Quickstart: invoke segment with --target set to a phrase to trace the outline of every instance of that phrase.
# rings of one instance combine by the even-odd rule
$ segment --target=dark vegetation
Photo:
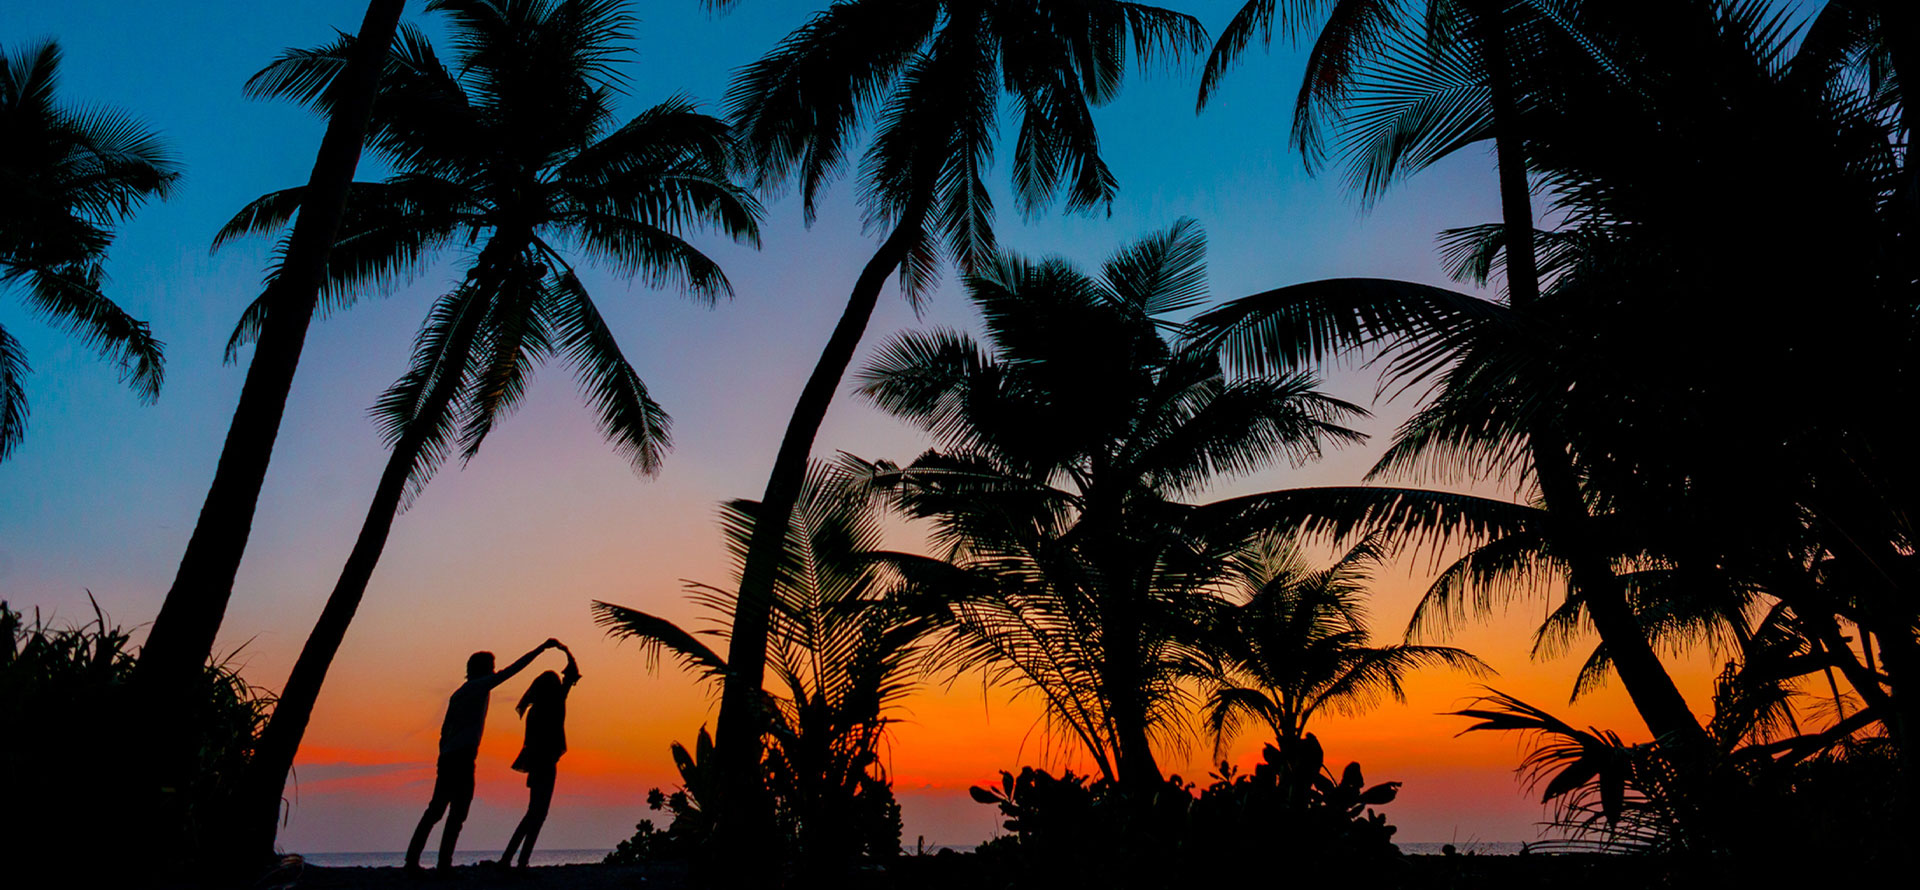
[[[1091,117],[1138,63],[1192,59],[1206,44],[1200,23],[1176,12],[1103,0],[835,3],[739,74],[725,122],[673,101],[614,126],[614,88],[632,20],[619,0],[431,0],[460,35],[449,66],[388,0],[374,0],[358,35],[281,57],[249,89],[310,104],[330,121],[310,183],[250,204],[221,236],[286,231],[280,265],[235,334],[256,348],[206,508],[145,648],[105,619],[61,628],[1,608],[0,712],[9,795],[33,808],[13,837],[39,863],[81,862],[100,827],[140,869],[251,880],[267,865],[288,765],[397,512],[445,457],[470,458],[544,358],[572,363],[609,439],[644,472],[660,461],[668,427],[569,266],[573,249],[645,281],[718,296],[726,277],[680,238],[698,227],[753,240],[761,190],[797,183],[806,211],[836,175],[857,168],[878,246],[796,407],[761,500],[729,502],[721,518],[736,577],[689,588],[715,621],[691,631],[635,608],[594,602],[601,624],[717,687],[718,728],[670,751],[681,778],[608,861],[719,886],[1156,886],[1293,879],[1387,887],[1766,884],[1831,865],[1909,875],[1920,816],[1920,564],[1913,527],[1920,482],[1907,416],[1920,370],[1920,182],[1903,88],[1920,62],[1920,14],[1905,0],[1831,0],[1801,8],[1753,0],[1252,0],[1225,26],[1201,72],[1199,104],[1214,104],[1255,38],[1309,42],[1292,143],[1312,171],[1339,164],[1364,204],[1456,151],[1492,149],[1501,214],[1439,233],[1446,270],[1493,297],[1389,279],[1331,278],[1212,303],[1200,224],[1184,219],[1121,247],[1096,270],[1000,248],[986,184],[1002,102],[1019,113],[1010,166],[1022,210],[1099,208],[1116,194]],[[393,457],[358,542],[279,708],[210,655],[311,317],[391,284],[454,243],[475,246],[471,272],[428,315],[409,371],[379,403]],[[1411,670],[1488,671],[1440,638],[1458,624],[1522,600],[1542,608],[1536,654],[1585,653],[1574,697],[1618,681],[1645,726],[1585,729],[1493,688],[1458,713],[1463,731],[1520,734],[1522,776],[1549,806],[1558,841],[1510,860],[1401,856],[1386,814],[1399,785],[1327,759],[1309,725],[1318,713],[1359,714],[1397,698]],[[160,386],[159,342],[102,293],[113,227],[177,175],[153,134],[115,113],[76,114],[55,97],[59,56],[52,43],[9,52],[0,80],[0,283],[123,368],[142,396]],[[1095,766],[1088,776],[1024,767],[972,792],[1006,830],[971,854],[906,855],[884,755],[897,709],[919,682],[965,675],[1044,702],[1047,732]],[[889,276],[917,300],[950,263],[983,320],[982,330],[896,334],[855,377],[859,396],[928,435],[925,454],[809,461],[812,442]],[[1380,393],[1418,401],[1363,484],[1209,498],[1212,486],[1356,443],[1363,407],[1324,394],[1318,373],[1342,360],[1380,368]],[[1365,607],[1374,564],[1412,553],[1441,565],[1402,641],[1375,642]],[[0,459],[24,433],[26,357],[0,328]],[[1708,714],[1690,711],[1666,666],[1672,653],[1704,647],[1724,663]],[[1162,754],[1210,743],[1222,766],[1204,782],[1164,774]],[[889,551],[879,530],[891,519],[926,531],[927,553]],[[387,181],[352,181],[363,143],[395,167]],[[1226,755],[1253,727],[1263,755],[1244,773]]]
[[[137,823],[121,802],[126,790],[110,765],[128,739],[147,737],[151,728],[127,722],[131,678],[138,656],[129,633],[96,608],[93,622],[55,625],[36,613],[30,621],[0,601],[0,725],[0,769],[5,772],[10,813],[9,845],[22,853],[9,872],[28,881],[67,875],[99,859],[103,835],[115,838],[112,856],[145,859],[147,868],[161,874],[188,861],[199,850],[212,843],[275,700],[271,694],[244,681],[231,658],[209,664],[198,677],[186,710],[172,716],[192,729],[194,757],[178,821],[159,827]]]

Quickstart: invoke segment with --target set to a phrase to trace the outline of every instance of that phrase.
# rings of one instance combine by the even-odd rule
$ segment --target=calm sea
[[[398,851],[388,852],[342,852],[301,854],[308,863],[323,867],[398,867],[403,864],[404,854]],[[530,866],[549,866],[599,863],[609,851],[604,849],[552,850],[536,849],[530,860]],[[1459,855],[1514,855],[1519,853],[1523,845],[1518,842],[1451,841]],[[1440,855],[1448,842],[1414,842],[1397,844],[1404,854]],[[455,858],[456,865],[473,865],[494,857],[497,853],[482,851],[460,851]],[[969,853],[974,845],[938,845]],[[423,858],[430,867],[435,854],[430,849]],[[938,848],[929,844],[928,852]]]
[[[307,853],[300,854],[309,864],[325,867],[400,867],[405,859],[402,851],[387,852],[353,852]],[[535,849],[528,863],[533,866],[549,866],[599,863],[610,851],[603,849]],[[498,857],[498,851],[474,851],[457,851],[454,860],[456,866],[472,865]],[[436,854],[430,849],[423,857],[423,864],[432,867]]]
[[[1518,855],[1525,844],[1518,842],[1455,841],[1451,842],[1397,842],[1396,846],[1406,855],[1441,855],[1448,844],[1452,844],[1457,855]]]

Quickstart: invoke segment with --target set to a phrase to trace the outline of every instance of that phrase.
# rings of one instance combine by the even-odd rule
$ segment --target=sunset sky
[[[856,184],[840,181],[808,230],[795,200],[769,200],[761,251],[702,238],[739,293],[713,310],[595,272],[587,280],[632,361],[674,420],[675,446],[658,478],[640,479],[600,439],[566,369],[551,366],[470,466],[445,468],[397,526],[308,730],[283,847],[294,852],[398,850],[428,797],[439,720],[469,651],[491,648],[504,663],[551,635],[573,646],[585,678],[573,697],[554,813],[540,839],[547,848],[611,847],[645,816],[645,790],[675,782],[666,747],[712,722],[717,700],[671,665],[650,676],[636,647],[607,640],[591,622],[587,602],[599,598],[691,621],[680,580],[729,581],[714,510],[726,498],[759,495],[793,401],[875,239],[861,230]],[[244,100],[240,84],[284,47],[314,45],[358,24],[364,2],[65,1],[0,5],[0,39],[9,47],[51,36],[64,46],[63,96],[137,113],[165,135],[187,171],[173,200],[143,209],[112,248],[110,294],[167,342],[167,385],[157,405],[143,407],[108,367],[0,294],[0,316],[34,362],[26,442],[0,468],[0,598],[67,623],[89,619],[88,591],[117,622],[142,626],[156,614],[205,493],[245,371],[220,359],[238,313],[257,294],[268,245],[248,242],[209,256],[211,235],[247,199],[305,181],[323,123],[298,107]],[[1286,141],[1301,55],[1280,45],[1250,56],[1205,114],[1194,115],[1195,69],[1132,78],[1118,101],[1098,113],[1103,151],[1122,187],[1110,212],[1022,221],[997,169],[1002,245],[1095,263],[1121,243],[1190,215],[1208,232],[1212,294],[1219,300],[1318,277],[1368,275],[1446,284],[1433,244],[1436,231],[1496,218],[1491,155],[1470,150],[1399,188],[1365,214],[1334,172],[1310,179]],[[445,261],[399,292],[324,319],[312,329],[219,645],[260,687],[280,686],[357,532],[386,454],[365,409],[402,368],[427,303],[459,273]],[[1515,781],[1516,737],[1455,735],[1466,721],[1442,715],[1477,693],[1471,677],[1433,672],[1414,678],[1409,703],[1315,727],[1334,761],[1359,760],[1371,781],[1403,780],[1402,798],[1385,809],[1403,841],[1532,840],[1543,810]],[[965,788],[1022,764],[1085,765],[1039,729],[1035,704],[965,678],[950,687],[929,686],[909,702],[890,744],[890,768],[906,814],[906,841],[973,844],[995,833],[995,812],[966,798]],[[732,70],[756,58],[824,1],[753,0],[714,18],[696,0],[640,1],[627,114],[679,93],[717,113]],[[1505,618],[1464,628],[1452,638],[1501,672],[1492,685],[1585,723],[1645,736],[1617,684],[1570,707],[1564,703],[1585,650],[1542,662],[1527,655],[1544,603],[1520,602]],[[523,679],[495,694],[467,845],[497,847],[526,803],[520,775],[508,769],[522,730],[511,709]],[[930,443],[842,390],[815,450],[907,461]],[[1371,442],[1309,466],[1224,482],[1215,494],[1355,482],[1412,404],[1375,405]],[[865,340],[869,351],[897,330],[978,324],[950,274],[919,318],[890,290]],[[1432,565],[1406,558],[1382,578],[1373,605],[1376,637],[1397,639]],[[1675,671],[1691,701],[1703,706],[1715,658],[1696,652]],[[1165,769],[1204,780],[1212,747],[1198,736],[1189,750],[1163,752]],[[1336,395],[1370,404],[1372,373],[1350,368],[1328,381]],[[1239,0],[1173,2],[1218,31]],[[1231,753],[1244,763],[1260,746],[1250,734]],[[438,30],[413,2],[408,17]]]

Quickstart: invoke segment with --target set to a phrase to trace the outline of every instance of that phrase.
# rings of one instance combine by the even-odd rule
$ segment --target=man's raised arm
[[[542,652],[547,649],[559,647],[561,643],[556,639],[550,638],[491,676],[490,686],[497,686],[505,682],[524,669]]]

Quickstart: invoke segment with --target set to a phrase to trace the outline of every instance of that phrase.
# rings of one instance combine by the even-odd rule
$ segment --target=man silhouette
[[[475,764],[487,714],[491,690],[526,668],[543,650],[560,647],[559,641],[551,638],[496,673],[494,654],[487,651],[476,652],[467,659],[466,680],[451,696],[441,730],[436,778],[431,800],[410,841],[404,867],[409,872],[420,871],[419,860],[429,834],[444,813],[447,817],[438,853],[437,867],[443,871],[450,868],[458,836],[469,810],[475,788]]]

